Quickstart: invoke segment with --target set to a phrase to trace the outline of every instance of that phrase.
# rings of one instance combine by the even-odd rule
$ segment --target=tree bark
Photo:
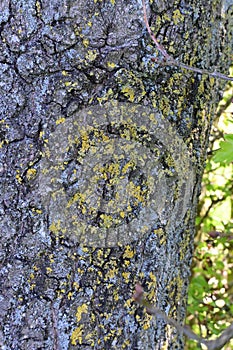
[[[2,0],[0,7],[1,52],[0,57],[1,83],[0,87],[1,185],[1,270],[0,345],[3,350],[49,349],[53,350],[78,349],[183,349],[183,336],[160,318],[154,318],[133,302],[132,297],[136,283],[140,283],[148,294],[148,300],[178,322],[184,323],[193,246],[195,214],[211,123],[218,98],[219,82],[209,77],[166,64],[147,33],[143,17],[141,0],[113,0],[38,0]],[[147,14],[155,34],[170,55],[186,64],[213,71],[218,69],[226,75],[231,53],[231,1],[158,1],[147,3]]]

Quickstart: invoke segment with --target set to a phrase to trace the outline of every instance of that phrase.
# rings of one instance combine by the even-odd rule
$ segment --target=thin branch
[[[210,196],[211,202],[205,212],[202,216],[202,217],[198,225],[198,227],[200,227],[204,221],[209,215],[211,209],[216,205],[223,202],[227,197],[228,199],[229,193],[232,193],[233,189],[233,184],[227,188],[227,182],[225,185],[225,192],[221,198],[218,198],[214,199],[214,195]]]
[[[171,62],[175,61],[174,60],[166,51],[164,47],[160,44],[158,42],[151,30],[148,20],[146,10],[146,5],[144,0],[142,0],[143,9],[144,21],[146,25],[147,30],[151,38],[160,52],[162,53],[165,58]]]
[[[231,95],[230,95],[223,105],[221,104],[220,104],[216,114],[216,116],[218,119],[221,115],[221,114],[225,112],[227,108],[231,105],[232,102],[233,104],[233,94]]]
[[[184,335],[190,339],[196,340],[199,344],[203,344],[210,350],[219,350],[227,343],[233,338],[233,323],[223,331],[221,335],[217,339],[213,340],[208,340],[199,336],[192,331],[187,325],[183,326],[173,319],[168,317],[165,313],[158,308],[150,304],[146,299],[144,295],[144,291],[140,284],[138,283],[135,288],[135,293],[132,298],[141,306],[145,307],[148,314],[156,316],[160,316],[164,321],[177,329],[180,334]]]
[[[143,16],[146,27],[149,34],[151,38],[155,44],[158,50],[161,52],[165,59],[165,63],[164,61],[163,64],[171,66],[175,66],[192,71],[197,73],[204,74],[205,74],[212,77],[221,79],[229,81],[233,81],[233,77],[230,77],[215,71],[213,72],[208,71],[208,70],[190,66],[183,63],[175,60],[172,56],[169,55],[163,46],[163,45],[159,44],[150,27],[147,16],[145,0],[142,0],[143,12]]]
[[[215,205],[220,203],[224,201],[227,198],[228,194],[225,194],[223,197],[215,199],[212,199],[212,196],[210,196],[211,202],[210,204],[203,215],[202,216],[202,217],[199,223],[199,226],[201,226],[205,220],[209,215],[210,211]]]

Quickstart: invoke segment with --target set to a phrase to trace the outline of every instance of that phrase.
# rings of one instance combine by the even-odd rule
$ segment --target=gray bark
[[[133,302],[132,296],[136,282],[141,283],[148,295],[148,299],[169,316],[183,323],[185,318],[186,302],[193,248],[194,218],[211,123],[218,98],[219,82],[205,76],[166,65],[146,32],[140,1],[42,0],[2,0],[0,7],[0,69],[1,73],[0,92],[0,161],[1,183],[0,206],[1,224],[0,344],[2,350],[51,349],[134,349],[182,349],[184,341],[177,331],[158,318],[153,318]],[[148,15],[155,34],[171,55],[187,64],[211,70],[217,69],[226,74],[231,52],[231,1],[168,1],[148,3]]]

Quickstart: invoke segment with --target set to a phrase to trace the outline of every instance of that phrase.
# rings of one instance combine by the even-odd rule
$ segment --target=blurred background
[[[231,82],[226,85],[225,92],[216,112],[211,134],[207,160],[202,185],[202,192],[200,198],[196,222],[196,228],[195,249],[192,267],[192,273],[189,291],[187,318],[186,323],[190,325],[194,332],[209,339],[214,339],[228,326],[233,322],[233,83]],[[195,342],[188,340],[186,342],[186,350],[195,349],[206,349],[206,346],[200,346]],[[222,349],[226,350],[233,350],[233,339],[231,342]],[[230,70],[231,77],[233,75],[233,65]]]

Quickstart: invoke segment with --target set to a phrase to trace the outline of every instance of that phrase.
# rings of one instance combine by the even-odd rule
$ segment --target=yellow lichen
[[[99,53],[95,50],[88,50],[86,55],[85,58],[87,60],[90,62],[94,61],[96,58],[98,54]]]
[[[146,330],[150,328],[151,327],[150,320],[146,320],[148,321],[144,323],[142,327],[145,331]]]
[[[36,169],[28,169],[26,175],[26,176],[28,180],[33,180],[31,179],[35,178],[37,172]]]
[[[21,184],[23,180],[22,179],[21,174],[20,176],[20,171],[18,170],[16,170],[16,180],[17,180],[19,184]]]
[[[116,66],[117,65],[113,62],[107,62],[108,69],[109,68],[115,68]]]
[[[68,76],[68,72],[64,70],[62,72],[63,77],[64,76]]]
[[[38,214],[42,214],[44,212],[40,209],[36,208],[32,208],[32,212],[34,212]]]
[[[65,81],[64,83],[67,88],[69,86],[73,83],[70,81]]]
[[[84,47],[88,47],[89,45],[89,39],[85,38],[84,40],[83,38],[83,43]]]
[[[71,337],[71,344],[73,345],[77,345],[77,341],[80,344],[82,344],[82,338],[83,330],[83,326],[81,325],[78,327],[72,332]]]
[[[56,125],[58,125],[65,122],[66,119],[63,117],[60,118],[56,120]]]
[[[48,275],[49,274],[53,271],[51,267],[46,267],[46,271]]]
[[[131,259],[134,255],[135,253],[133,249],[128,245],[125,247],[124,255],[123,253],[123,258],[127,258]]]
[[[150,272],[149,276],[152,282],[156,282],[156,276],[151,272]]]
[[[106,279],[110,278],[110,279],[114,277],[116,273],[117,270],[115,269],[110,269],[108,272],[107,270]]]
[[[101,227],[110,228],[112,225],[113,221],[113,217],[110,215],[105,214],[101,214],[100,217],[102,221],[100,224]]]
[[[84,314],[87,313],[88,309],[88,308],[87,304],[83,304],[77,308],[76,316],[77,322],[80,322],[82,317],[83,312]]]
[[[74,290],[78,291],[79,287],[79,284],[77,282],[73,282],[72,287],[73,285]]]
[[[58,235],[59,231],[60,233],[64,233],[66,232],[66,228],[62,228],[61,225],[61,221],[59,220],[55,221],[57,222],[52,222],[49,228],[51,232],[55,234],[56,235]],[[64,236],[60,235],[60,239],[61,238]]]
[[[133,102],[135,98],[134,91],[130,86],[123,86],[121,90],[123,94],[127,97],[129,98],[127,99],[131,102]]]
[[[69,299],[67,300],[71,300],[73,295],[73,292],[68,292],[67,298]]]
[[[130,308],[131,307],[132,299],[127,299],[124,304],[124,305],[126,308]]]
[[[184,17],[179,10],[180,9],[176,9],[173,13],[173,14],[172,18],[175,25],[176,25],[180,22],[183,22],[184,21]]]

